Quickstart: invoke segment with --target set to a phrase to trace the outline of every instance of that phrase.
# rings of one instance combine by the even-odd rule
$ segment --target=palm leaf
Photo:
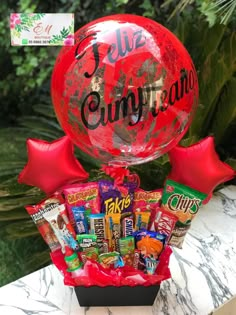
[[[0,212],[3,211],[9,211],[17,209],[21,207],[23,207],[28,204],[34,204],[38,202],[39,200],[37,195],[25,195],[23,196],[13,196],[12,198],[6,197],[1,197],[0,200]]]
[[[18,184],[17,179],[18,176],[14,176],[4,181],[0,184],[0,197],[10,197],[21,196],[25,194],[30,195],[42,194],[38,188],[22,184],[20,185]]]
[[[191,126],[189,130],[190,137],[191,136],[197,133],[200,137],[204,137],[206,134],[212,119],[212,114],[213,114],[219,97],[224,86],[231,78],[236,70],[236,33],[231,33],[221,44],[220,50],[208,56],[207,57],[201,67],[199,73],[200,101],[201,106],[198,109],[197,113]]]
[[[168,22],[169,21],[179,12],[182,12],[187,6],[192,4],[196,1],[194,0],[180,0],[177,4],[175,8],[172,12],[168,18]],[[161,6],[161,8],[164,8],[174,2],[173,0],[166,0]]]
[[[213,11],[215,14],[219,16],[222,24],[226,24],[228,23],[236,8],[236,1],[234,0],[216,0],[209,4],[208,10],[211,11]]]
[[[198,139],[197,135],[193,135],[195,136],[185,138],[180,141],[180,145],[186,147],[187,147],[197,142],[198,140]]]
[[[33,106],[33,110],[37,113],[40,114],[49,118],[54,118],[55,120],[56,116],[52,106],[50,105],[42,104],[38,104]]]
[[[27,260],[25,264],[26,271],[27,270],[35,271],[37,269],[44,267],[45,265],[49,265],[51,263],[51,259],[49,254],[49,250],[45,250],[43,251],[37,252],[30,256]]]
[[[1,286],[11,281],[13,281],[27,274],[45,266],[50,263],[49,252],[47,246],[40,236],[32,236],[13,240],[9,240],[3,239],[3,234],[1,228],[0,249],[1,272],[0,275],[0,286]]]
[[[227,163],[229,165],[236,171],[236,159],[232,158],[227,158],[229,159],[226,159],[225,163]]]
[[[48,132],[51,130],[51,133],[55,133],[57,130],[60,135],[62,133],[61,128],[58,123],[54,120],[45,118],[46,117],[34,116],[25,116],[21,118],[17,121],[23,126],[31,129],[42,130]]]
[[[29,217],[29,216],[25,209],[21,208],[17,208],[13,210],[9,211],[0,211],[0,221],[3,222],[13,221],[17,220],[28,219]],[[28,202],[27,203],[28,205]]]
[[[4,227],[5,231],[6,238],[9,239],[17,239],[32,236],[39,235],[39,233],[35,225],[30,217],[30,215],[28,221],[27,219],[19,222],[19,221],[12,223],[8,224]]]
[[[235,120],[236,122],[236,78],[233,77],[227,84],[223,92],[217,105],[217,108],[214,115],[212,119],[212,131],[215,137],[215,140],[216,144],[219,144],[223,138],[226,131],[226,128],[230,126]]]

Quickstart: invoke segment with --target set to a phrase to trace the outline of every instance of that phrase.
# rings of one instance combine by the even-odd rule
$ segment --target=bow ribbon
[[[122,167],[118,167],[110,166],[103,165],[101,169],[104,172],[109,176],[114,179],[114,186],[116,186],[121,192],[122,193],[126,194],[128,193],[128,189],[125,187],[123,185],[125,177],[127,177],[128,181],[131,182],[136,183],[138,188],[140,184],[140,180],[138,175],[136,174],[130,174],[130,171],[126,168]]]

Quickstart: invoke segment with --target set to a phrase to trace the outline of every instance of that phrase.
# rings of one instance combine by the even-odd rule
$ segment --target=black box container
[[[80,306],[130,306],[153,305],[155,299],[159,290],[160,286],[158,284],[153,286],[147,286],[149,287],[142,286],[128,287],[130,286],[114,287],[115,286],[100,287],[96,286],[86,287],[81,286],[75,287],[75,292],[79,302]]]

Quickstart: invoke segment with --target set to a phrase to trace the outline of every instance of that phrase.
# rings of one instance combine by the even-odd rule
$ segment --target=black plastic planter
[[[141,286],[130,287],[128,286],[116,287],[112,286],[102,287],[95,286],[89,287],[83,287],[81,286],[75,287],[75,292],[77,296],[80,306],[134,306],[149,305],[153,305],[155,299],[159,290],[160,286],[158,284],[153,286],[147,286],[149,287]]]

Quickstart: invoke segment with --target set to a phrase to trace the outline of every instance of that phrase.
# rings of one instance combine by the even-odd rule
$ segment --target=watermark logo
[[[74,14],[57,14],[35,13],[12,13],[10,16],[11,44],[14,46],[20,46],[24,45],[29,46],[70,46],[74,45]]]

